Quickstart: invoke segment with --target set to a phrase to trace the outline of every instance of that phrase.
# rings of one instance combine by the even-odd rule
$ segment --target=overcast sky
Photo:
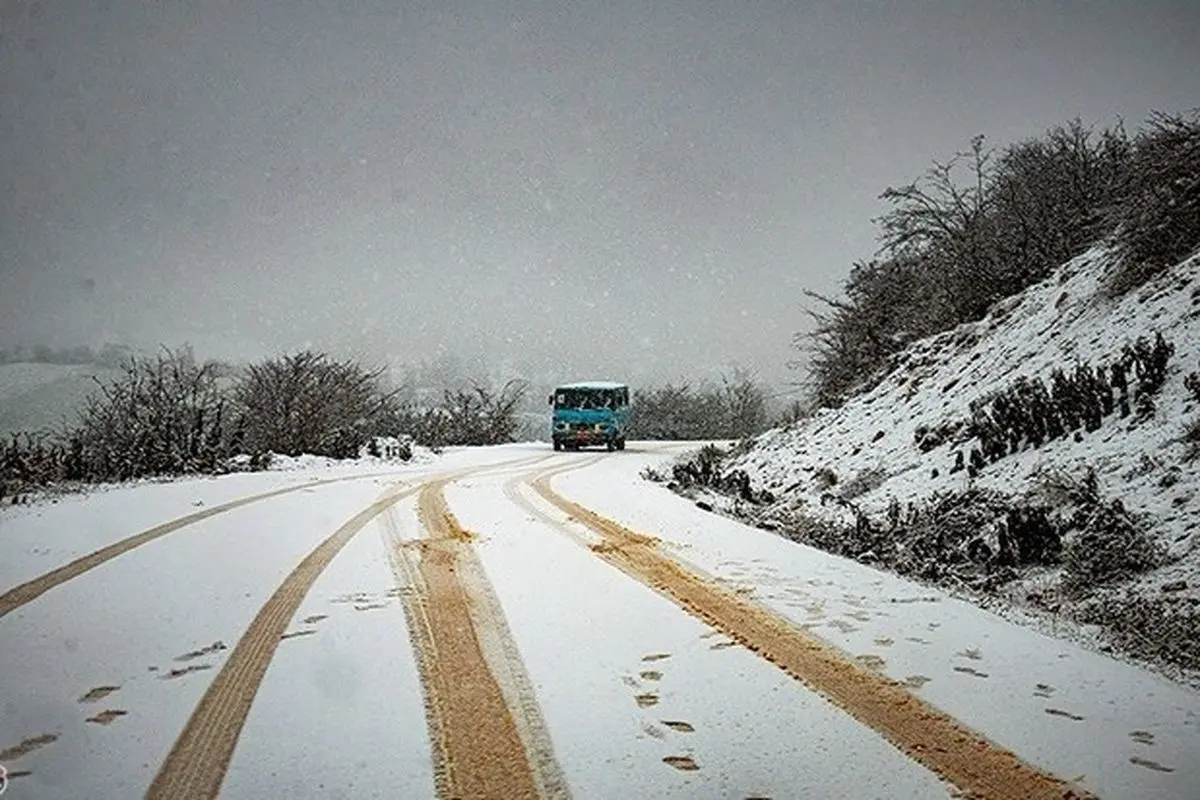
[[[802,289],[834,292],[854,261],[872,255],[879,192],[908,181],[982,132],[996,145],[1028,137],[1071,118],[1136,128],[1152,109],[1175,112],[1200,105],[1200,2],[1176,2],[557,2],[553,3],[248,0],[0,1],[0,344],[193,343],[203,356],[254,357],[308,345],[405,363],[449,353],[571,377],[674,378],[742,363],[771,380],[786,380],[792,333],[804,327]]]

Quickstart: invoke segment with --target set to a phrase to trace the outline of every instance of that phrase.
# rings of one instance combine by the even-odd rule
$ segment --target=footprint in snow
[[[13,761],[56,741],[59,734],[43,734],[35,737],[28,737],[15,746],[0,751],[0,763]]]
[[[387,603],[369,603],[361,605],[357,604],[353,606],[356,611],[364,611],[387,608]]]
[[[694,726],[687,722],[674,720],[661,720],[662,724],[671,729],[680,732],[690,733],[695,731]]]
[[[654,738],[661,740],[665,739],[665,733],[655,725],[649,723],[643,724],[643,731],[648,735]]]
[[[175,679],[189,674],[195,672],[207,670],[212,668],[212,664],[198,664],[185,667],[173,669],[160,678],[166,680]]]
[[[886,660],[879,656],[874,654],[862,654],[855,657],[855,662],[868,669],[874,672],[882,672],[886,666]]]
[[[110,724],[119,717],[127,715],[127,711],[119,709],[108,709],[92,717],[87,718],[86,722],[95,723],[106,726]]]
[[[281,641],[315,634],[317,632],[313,629],[303,629],[284,633],[280,638]]]
[[[78,702],[83,703],[88,703],[95,702],[119,690],[119,686],[104,685],[93,688],[79,698]]]
[[[182,662],[202,657],[215,652],[226,650],[228,645],[221,641],[217,641],[209,645],[176,657],[174,660]]]
[[[988,673],[982,672],[970,667],[960,666],[954,666],[954,671],[980,678],[987,678],[989,677]]]
[[[699,770],[699,766],[691,756],[667,756],[663,758],[663,762],[673,767],[678,770],[685,771],[694,771]]]
[[[1085,717],[1060,709],[1054,708],[1044,708],[1045,713],[1055,716],[1060,716],[1075,721],[1083,721]]]

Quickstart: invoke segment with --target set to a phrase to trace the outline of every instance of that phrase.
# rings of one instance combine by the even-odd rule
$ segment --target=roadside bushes
[[[1079,622],[1103,626],[1122,650],[1144,659],[1169,663],[1193,670],[1200,669],[1200,615],[1188,596],[1128,596],[1105,598],[1103,602],[1085,602],[1079,609],[1078,616]]]
[[[0,502],[16,502],[23,493],[61,478],[66,472],[67,449],[47,432],[13,433],[4,441],[0,442]]]
[[[635,390],[632,397],[632,420],[628,439],[669,439],[686,440],[709,439],[739,439],[760,433],[771,424],[766,390],[750,373],[736,369],[732,376],[722,376],[720,384],[672,384]]]
[[[396,412],[396,427],[411,435],[417,442],[433,447],[491,445],[512,441],[520,424],[519,411],[529,388],[525,381],[511,380],[497,389],[478,381],[465,388],[444,389],[440,405],[403,404]]]
[[[214,362],[197,362],[188,349],[161,352],[154,357],[131,356],[122,364],[119,378],[98,385],[98,391],[87,399],[74,426],[59,432],[39,432],[12,436],[0,456],[0,496],[8,496],[56,481],[101,482],[143,477],[219,471],[230,452],[233,428],[230,402],[218,384],[219,365]]]
[[[1079,478],[1062,471],[1044,473],[1030,495],[1038,501],[1055,510],[1055,523],[1061,532],[1064,540],[1062,586],[1068,593],[1081,594],[1097,586],[1125,579],[1162,565],[1167,553],[1149,534],[1143,521],[1126,511],[1119,499],[1108,500],[1101,495],[1096,472],[1090,468]]]
[[[137,477],[215,471],[229,452],[232,416],[229,401],[218,384],[218,366],[213,362],[198,362],[188,349],[164,351],[153,357],[130,356],[122,365],[120,378],[100,385],[98,392],[87,399],[75,427],[64,434],[66,454],[64,477],[69,480],[96,481],[126,480]]]
[[[393,415],[395,392],[384,392],[380,386],[381,370],[368,370],[352,360],[336,361],[323,354],[306,350],[249,366],[233,392],[237,408],[236,448],[252,454],[269,451],[292,456],[308,453],[338,458],[355,457],[371,437],[398,433],[387,429],[389,417]]]
[[[678,459],[670,466],[669,479],[660,471],[648,468],[641,473],[643,478],[657,482],[667,482],[667,487],[676,492],[687,493],[698,488],[707,488],[737,497],[743,501],[754,504],[767,504],[775,501],[774,495],[766,490],[754,491],[747,473],[741,470],[722,472],[721,465],[737,448],[724,449],[713,444],[706,444],[696,452]],[[706,508],[710,508],[707,503],[701,502]]]
[[[401,392],[383,388],[382,371],[308,350],[252,364],[238,375],[219,362],[200,362],[185,348],[162,351],[152,358],[133,354],[122,362],[120,376],[99,384],[73,423],[60,430],[16,434],[0,442],[0,501],[15,501],[19,495],[56,482],[96,483],[145,477],[262,469],[269,465],[271,453],[352,458],[365,451],[411,459],[411,441],[432,446],[510,442],[519,422],[517,413],[526,385],[514,380],[497,389],[479,383],[468,389],[445,391],[440,405],[422,406],[401,400]]]

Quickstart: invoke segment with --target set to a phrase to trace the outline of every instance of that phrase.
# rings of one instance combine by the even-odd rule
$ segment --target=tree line
[[[983,317],[994,303],[1048,277],[1053,270],[1100,242],[1107,242],[1115,266],[1105,288],[1114,297],[1134,289],[1195,252],[1200,244],[1200,111],[1178,115],[1156,114],[1132,137],[1120,125],[1095,131],[1077,120],[1047,131],[1045,135],[996,150],[986,146],[983,136],[972,139],[970,149],[934,166],[916,182],[886,189],[880,196],[891,208],[876,220],[880,249],[872,260],[854,263],[840,299],[806,292],[818,305],[807,310],[815,323],[812,332],[797,335],[796,346],[809,354],[808,369],[815,403],[835,407],[885,374],[890,357],[911,342]]]
[[[117,378],[97,382],[97,390],[86,399],[76,418],[57,429],[13,434],[0,445],[0,501],[36,487],[62,481],[93,483],[157,476],[220,472],[265,466],[273,455],[315,454],[338,458],[357,457],[382,437],[400,437],[433,447],[495,444],[511,440],[526,387],[516,380],[497,388],[481,383],[444,392],[437,402],[412,400],[403,390],[386,388],[383,371],[309,350],[261,361],[237,372],[216,361],[200,361],[187,349],[163,350],[155,356],[129,355],[120,363]]]

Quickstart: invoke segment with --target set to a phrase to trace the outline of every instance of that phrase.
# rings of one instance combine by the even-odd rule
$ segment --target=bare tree
[[[213,362],[197,363],[189,347],[173,351],[164,350],[154,358],[131,356],[124,362],[120,378],[99,385],[99,392],[88,398],[79,416],[79,425],[67,433],[67,477],[88,480],[118,480],[150,475],[178,474],[213,471],[227,454],[230,429],[227,402],[217,383],[218,366]]]
[[[239,410],[238,445],[252,454],[274,452],[293,456],[308,453],[340,457],[354,457],[370,436],[399,432],[381,430],[382,424],[394,416],[394,392],[384,392],[380,385],[382,369],[368,370],[352,360],[336,361],[324,354],[306,350],[249,366],[234,393]]]
[[[1154,114],[1147,129],[1136,138],[1131,164],[1120,187],[1120,201],[1112,207],[1107,219],[1114,229],[1114,239],[1122,268],[1114,275],[1108,288],[1111,293],[1119,294],[1137,287],[1200,249],[1200,109],[1181,115]]]

